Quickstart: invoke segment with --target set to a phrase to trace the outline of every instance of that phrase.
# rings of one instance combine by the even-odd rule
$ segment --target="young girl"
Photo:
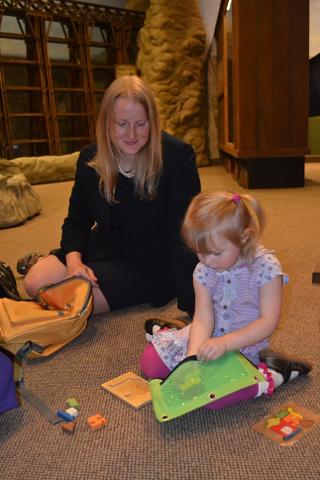
[[[231,395],[209,405],[209,408],[220,408],[246,398],[273,392],[274,388],[299,375],[306,375],[312,369],[309,364],[292,360],[281,354],[267,350],[269,339],[279,323],[281,306],[282,286],[286,279],[280,264],[273,251],[268,251],[258,243],[265,225],[265,214],[259,202],[249,195],[242,195],[225,192],[202,192],[195,197],[187,210],[182,229],[182,235],[187,246],[198,255],[199,261],[193,274],[195,297],[195,312],[192,324],[180,330],[172,329],[160,329],[156,334],[147,336],[151,343],[146,347],[141,359],[141,368],[145,375],[151,378],[164,378],[186,357],[194,355],[201,361],[215,360],[228,351],[240,350],[243,355],[258,367],[265,377],[267,381]]]

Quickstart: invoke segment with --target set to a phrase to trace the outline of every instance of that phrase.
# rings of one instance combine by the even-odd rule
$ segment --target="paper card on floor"
[[[140,408],[151,402],[151,395],[148,384],[148,381],[143,378],[132,372],[128,372],[122,375],[104,383],[101,386],[105,389],[111,393],[115,395],[135,408]]]
[[[288,403],[283,406],[278,408],[251,427],[256,431],[263,434],[283,446],[287,446],[293,444],[320,422],[320,415],[315,414],[309,410],[294,403]]]

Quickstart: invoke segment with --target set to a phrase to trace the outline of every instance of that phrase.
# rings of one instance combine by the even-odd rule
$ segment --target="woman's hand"
[[[82,263],[75,268],[67,268],[68,274],[69,277],[74,276],[80,276],[86,278],[91,282],[93,286],[97,286],[97,278],[94,273],[92,269],[86,265]]]
[[[198,350],[197,355],[198,360],[203,361],[213,360],[217,359],[223,355],[227,352],[227,345],[225,340],[223,336],[211,338],[207,340],[202,344]]]
[[[71,252],[66,256],[67,266],[67,271],[68,277],[75,276],[80,276],[86,278],[91,282],[93,287],[97,286],[97,278],[94,273],[92,269],[83,263],[81,259],[81,255],[77,252]]]

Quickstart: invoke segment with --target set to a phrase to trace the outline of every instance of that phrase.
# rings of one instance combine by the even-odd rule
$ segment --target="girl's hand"
[[[198,360],[205,362],[205,361],[217,359],[223,355],[227,351],[227,347],[226,342],[223,336],[221,337],[217,337],[211,338],[205,341],[198,350],[197,355]]]

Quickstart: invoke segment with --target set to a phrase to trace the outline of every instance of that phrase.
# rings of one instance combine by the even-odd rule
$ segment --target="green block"
[[[71,407],[76,409],[79,410],[79,405],[78,401],[74,398],[70,398],[68,399],[67,399],[66,403],[69,408],[71,408]]]

